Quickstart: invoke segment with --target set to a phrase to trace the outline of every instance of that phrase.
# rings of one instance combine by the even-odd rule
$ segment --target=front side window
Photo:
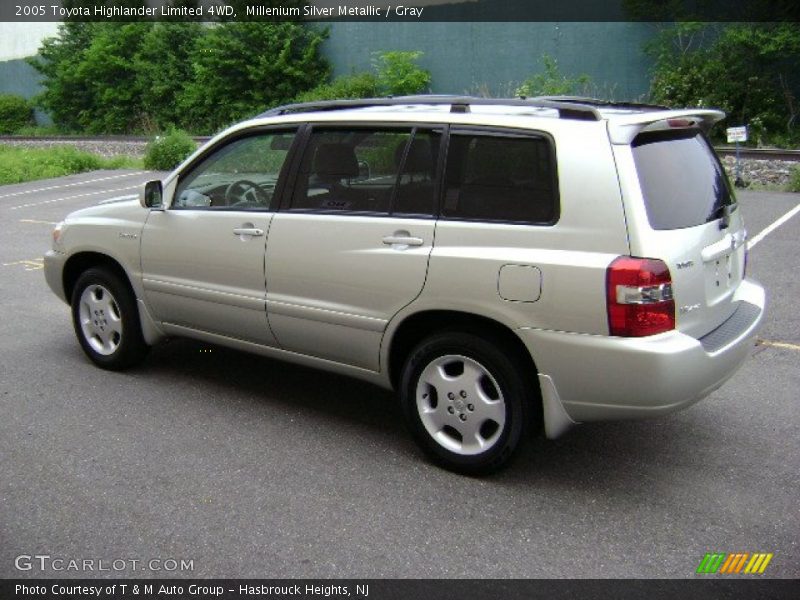
[[[268,132],[237,139],[212,152],[179,181],[171,209],[245,210],[264,211],[274,207],[273,199],[277,182],[294,136],[294,132]]]
[[[556,220],[558,213],[555,160],[551,144],[546,137],[534,136],[456,132],[451,135],[448,148],[443,209],[443,217],[457,219],[539,224],[551,224]]]

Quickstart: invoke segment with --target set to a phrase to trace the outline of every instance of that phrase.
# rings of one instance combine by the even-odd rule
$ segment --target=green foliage
[[[63,132],[55,126],[51,125],[44,126],[40,125],[26,125],[16,131],[16,135],[30,137],[49,137],[62,134]]]
[[[338,77],[329,83],[325,83],[299,95],[295,98],[295,102],[309,102],[327,100],[365,98],[378,96],[378,77],[370,73],[364,72]]]
[[[762,143],[779,134],[785,141],[798,138],[798,104],[796,95],[800,87],[800,23],[784,23],[708,24],[688,22],[671,26],[663,30],[648,47],[648,51],[655,60],[651,91],[652,100],[674,107],[712,107],[724,110],[731,125],[748,124],[753,142]]]
[[[800,167],[796,166],[792,168],[787,186],[787,191],[792,192],[800,192]]]
[[[208,31],[199,41],[193,60],[194,74],[179,103],[189,118],[190,130],[213,131],[273,106],[291,101],[299,92],[309,89],[329,75],[329,65],[319,54],[319,47],[327,33],[293,22],[238,22],[223,24]]]
[[[37,99],[61,130],[94,133],[122,133],[162,131],[177,126],[196,132],[212,132],[223,126],[290,100],[328,77],[329,67],[318,48],[328,33],[310,25],[287,22],[230,22],[211,27],[198,23],[176,21],[167,22],[63,22],[56,37],[44,41],[38,56],[29,61],[43,76],[43,92]],[[172,5],[193,5],[192,0],[173,0]]]
[[[377,76],[379,92],[383,95],[401,96],[420,93],[429,89],[431,81],[431,73],[419,66],[417,62],[424,54],[419,51],[388,51],[377,54],[374,58],[372,64]]]
[[[422,56],[423,52],[411,52],[391,51],[377,54],[372,62],[374,72],[361,72],[338,77],[329,83],[324,83],[295,97],[295,102],[309,102],[326,100],[366,98],[388,95],[408,95],[424,92],[430,87],[431,74],[417,65],[416,61]]]
[[[515,95],[527,97],[544,96],[577,95],[590,84],[590,77],[584,73],[576,77],[569,77],[560,72],[556,59],[546,54],[540,59],[544,68],[543,72],[537,73],[526,80],[516,89]]]
[[[126,169],[136,169],[138,170],[143,168],[143,162],[142,158],[125,155],[119,155],[106,158],[104,158],[102,162],[102,168],[111,170]]]
[[[172,129],[165,136],[157,136],[149,143],[145,152],[144,163],[145,169],[158,170],[172,170],[177,166],[196,149],[197,144],[185,131]]]
[[[0,134],[11,134],[18,133],[22,128],[33,125],[33,111],[31,106],[24,97],[8,94],[0,94]]]
[[[134,69],[136,73],[137,109],[140,116],[137,129],[150,133],[166,130],[173,126],[186,125],[179,103],[193,74],[193,56],[198,42],[203,32],[203,25],[195,22],[177,23],[168,23],[160,22],[149,27],[142,37],[140,47],[134,59]]]
[[[35,148],[23,148],[4,145],[0,145],[0,185],[57,177],[88,171],[100,169],[113,169],[138,166],[136,161],[128,157],[117,157],[110,159],[106,159],[100,156],[79,150],[72,146],[63,146],[45,149]]]
[[[56,38],[45,40],[38,56],[29,61],[44,77],[43,92],[38,99],[39,104],[48,111],[55,122],[64,130],[94,133],[127,133],[163,128],[175,121],[177,98],[182,89],[181,84],[190,68],[187,64],[188,54],[200,33],[201,25],[192,23],[159,23],[135,22],[83,23],[70,22],[62,25]]]
[[[89,85],[80,78],[79,67],[83,60],[83,56],[90,45],[94,30],[99,25],[94,23],[76,23],[71,22],[60,25],[58,37],[46,39],[40,48],[38,57],[28,60],[43,76],[43,91],[38,98],[39,105],[44,108],[61,128],[67,130],[77,130],[81,128],[79,117],[87,108],[91,110],[95,103]]]
[[[79,65],[78,73],[85,86],[91,90],[93,95],[94,110],[86,111],[79,115],[79,121],[82,129],[90,133],[115,132],[131,131],[137,129],[139,115],[136,82],[135,57],[140,47],[141,41],[150,25],[146,23],[133,23],[107,24],[103,23],[97,28],[91,44],[84,54],[84,61]]]

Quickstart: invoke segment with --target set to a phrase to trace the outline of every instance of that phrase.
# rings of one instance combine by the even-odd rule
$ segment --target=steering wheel
[[[267,207],[269,202],[269,197],[259,185],[249,180],[237,180],[227,186],[224,195],[226,204],[231,207],[242,206],[254,206]]]

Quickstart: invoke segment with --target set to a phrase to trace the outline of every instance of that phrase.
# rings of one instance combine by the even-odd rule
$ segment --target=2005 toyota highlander
[[[291,105],[275,109],[217,135],[162,182],[148,182],[137,199],[107,203],[72,213],[56,229],[45,262],[47,283],[71,308],[76,335],[87,356],[102,368],[121,369],[140,362],[149,346],[168,336],[184,336],[358,377],[397,390],[412,433],[425,451],[442,466],[465,473],[483,473],[503,466],[530,428],[540,425],[552,439],[577,422],[661,415],[685,407],[714,391],[737,370],[750,352],[765,306],[765,290],[745,276],[747,252],[744,224],[729,182],[705,134],[724,114],[713,110],[675,110],[564,97],[503,100],[432,96]]]

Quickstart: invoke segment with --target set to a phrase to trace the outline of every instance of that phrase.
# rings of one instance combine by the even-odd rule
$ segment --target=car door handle
[[[239,236],[247,236],[258,237],[264,235],[264,230],[257,228],[250,228],[243,227],[239,228],[233,228],[233,234]]]
[[[424,244],[424,240],[422,238],[410,236],[405,236],[391,235],[383,238],[383,244],[388,245],[416,246],[420,246]]]

